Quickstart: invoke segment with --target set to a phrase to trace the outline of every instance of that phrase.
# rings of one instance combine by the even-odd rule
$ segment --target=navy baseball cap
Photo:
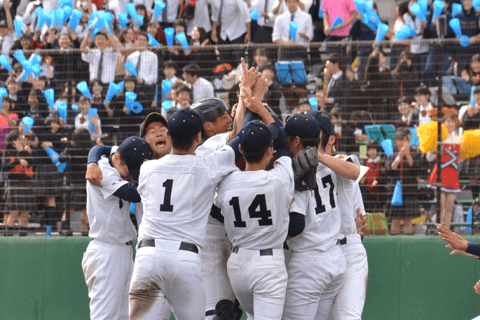
[[[126,163],[128,167],[130,174],[134,180],[138,181],[139,174],[141,165],[146,161],[152,159],[153,152],[151,148],[148,143],[144,140],[140,138],[135,136],[131,136],[124,140],[118,149],[123,159]]]
[[[164,116],[157,112],[152,112],[144,119],[146,120],[142,122],[140,126],[139,136],[143,138],[145,135],[145,129],[150,123],[155,122],[160,122],[167,126],[167,121]]]
[[[310,110],[306,111],[306,115],[307,114],[314,118],[318,123],[320,127],[320,129],[322,129],[328,133],[330,135],[335,135],[335,131],[334,130],[329,116],[324,113],[320,111],[313,110]]]
[[[298,113],[289,117],[286,124],[284,129],[286,133],[292,136],[297,136],[301,138],[318,138],[320,134],[320,128],[318,122],[313,118],[306,114]]]
[[[193,137],[200,132],[202,127],[203,127],[204,121],[203,115],[200,112],[198,113],[188,107],[187,107],[176,110],[170,117],[168,121],[167,127],[169,131],[170,136],[174,139],[178,141],[186,140]]]
[[[241,132],[242,136],[241,146],[242,150],[246,153],[251,153],[256,152],[262,150],[266,146],[272,141],[272,134],[269,129],[268,126],[259,120],[255,120],[248,122]]]

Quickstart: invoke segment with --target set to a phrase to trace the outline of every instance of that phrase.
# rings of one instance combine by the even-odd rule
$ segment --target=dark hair
[[[333,117],[341,117],[341,113],[342,111],[340,105],[341,104],[336,103],[335,104],[331,111],[330,112],[330,118]]]
[[[417,87],[415,91],[415,95],[426,95],[431,96],[431,93],[429,89],[425,86],[419,86],[421,87]]]
[[[261,64],[258,71],[261,73],[265,70],[271,70],[274,74],[275,72],[275,68],[273,64],[269,61],[268,61]]]
[[[104,36],[108,41],[108,35],[107,37],[106,33],[102,32],[99,32],[95,34],[95,40],[97,36],[101,35]]]
[[[140,36],[144,36],[148,42],[149,37],[148,39],[148,35],[147,32],[143,31],[142,31],[138,33],[137,33],[135,37],[136,37],[135,39],[139,38],[137,37]]]
[[[183,84],[180,85],[182,86],[178,86],[177,89],[177,95],[178,95],[182,92],[188,92],[191,96],[191,89],[187,86]]]
[[[10,105],[10,107],[13,107],[12,100],[12,99],[7,96],[2,96],[1,100],[3,104],[3,102],[8,102]]]
[[[335,52],[328,55],[326,60],[331,62],[333,64],[339,64],[340,67],[341,63],[341,57],[337,52],[336,54]]]
[[[404,14],[409,12],[408,7],[409,1],[402,1],[404,2],[397,3],[397,5],[399,12],[399,14],[402,18]]]
[[[142,4],[137,4],[136,6],[135,4],[135,9],[138,10],[144,10],[145,13],[143,17],[144,17],[144,19],[142,25],[143,26],[147,26],[150,21],[149,17],[148,16],[148,12],[146,6]]]
[[[400,53],[400,54],[398,62],[395,68],[391,73],[397,76],[400,76],[407,72],[410,73],[416,73],[413,64],[409,67],[405,66],[405,62],[400,61],[403,59],[407,59],[412,61],[413,63],[414,57],[410,50],[405,50]]]
[[[133,32],[133,27],[129,26],[126,26],[125,28],[121,30],[120,35],[118,37],[119,41],[123,43],[125,41],[124,38],[125,35],[128,31],[130,28]]]
[[[187,25],[185,21],[186,20],[180,19],[178,19],[174,22],[173,27],[175,30],[176,26],[183,26],[184,28],[185,33],[187,30]]]
[[[189,149],[190,149],[194,142],[196,135],[192,137],[184,140],[177,140],[170,136],[172,148],[173,148],[185,151]]]
[[[445,122],[447,120],[451,120],[455,122],[456,122],[456,121],[455,117],[451,114],[447,114],[443,116],[442,121]]]
[[[397,102],[397,105],[400,105],[401,103],[405,103],[410,105],[410,102],[408,97],[404,96],[402,97],[400,97]]]
[[[87,97],[82,95],[80,98],[78,103],[80,104],[83,103],[87,102],[91,104],[91,100]]]
[[[130,81],[134,82],[135,86],[134,92],[135,91],[137,91],[138,86],[138,82],[137,78],[134,75],[129,74],[125,75],[124,80],[123,80],[125,84],[126,81]],[[126,89],[124,85],[124,90],[123,90],[125,93]]]
[[[75,129],[73,133],[73,137],[75,142],[76,147],[82,149],[90,149],[93,145],[90,134],[88,130],[84,128],[78,128],[80,129]]]
[[[265,49],[263,48],[258,48],[255,50],[254,57],[257,56],[266,56],[268,59],[268,56]],[[253,61],[252,67],[256,68],[257,67],[258,67],[254,58]]]
[[[185,84],[181,82],[176,82],[172,84],[172,90],[176,90],[177,91],[180,87],[185,86]]]
[[[368,140],[366,144],[368,150],[370,148],[374,148],[378,151],[377,152],[381,151],[381,148],[379,144],[376,140]]]
[[[406,138],[408,138],[408,136],[410,133],[409,129],[404,127],[400,127],[402,128],[398,128],[396,131],[394,140],[402,140]]]
[[[195,28],[197,28],[200,34],[200,38],[199,41],[201,45],[207,38],[208,38],[206,30],[203,27],[199,26],[195,26]],[[193,39],[191,43],[193,44]]]
[[[315,137],[317,138],[300,138],[302,147],[305,149],[310,146],[317,148],[319,148],[318,147],[320,143],[320,137]],[[287,137],[286,135],[287,140],[291,141],[296,137],[287,133]]]
[[[60,123],[60,119],[59,115],[55,112],[56,113],[51,113],[46,119],[45,117],[44,124],[48,126],[51,125],[52,122],[55,122]]]
[[[476,86],[476,88],[474,90],[473,94],[479,94],[480,92],[480,86]]]
[[[260,150],[259,150],[255,152],[251,152],[247,153],[242,150],[242,154],[244,158],[247,163],[257,163],[261,161],[269,147],[272,147],[273,145],[273,141],[272,141],[269,143]]]
[[[372,53],[368,56],[367,61],[367,63],[366,61],[364,80],[368,81],[371,80],[379,80],[379,56]]]
[[[43,75],[41,75],[37,77],[37,80],[40,80],[45,82],[45,86],[47,87],[49,83],[49,81],[47,77]]]
[[[200,67],[196,64],[188,64],[183,68],[183,72],[188,74],[192,76],[196,76],[199,77],[200,75]]]
[[[328,144],[330,138],[330,134],[322,128],[321,129],[321,136],[320,143],[323,150],[325,150]]]
[[[171,60],[167,60],[169,61],[164,62],[164,68],[172,68],[176,70],[177,70],[177,66],[175,62]]]
[[[93,90],[93,86],[97,83],[103,88],[104,85],[102,81],[98,78],[93,78],[95,79],[90,80],[89,85],[91,91]]]

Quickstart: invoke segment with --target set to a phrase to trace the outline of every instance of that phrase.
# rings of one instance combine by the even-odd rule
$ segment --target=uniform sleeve
[[[134,203],[138,203],[142,200],[141,199],[136,186],[130,183],[128,183],[123,185],[114,192],[113,195],[123,200]]]
[[[466,252],[477,256],[480,256],[480,244],[478,243],[468,242],[468,247],[466,251]]]
[[[309,202],[310,193],[311,191],[310,190],[304,191],[299,191],[295,190],[291,206],[289,212],[295,212],[299,213],[303,215],[306,215],[307,210]]]
[[[362,215],[366,215],[363,199],[360,187],[358,183],[356,182],[354,182],[353,193],[353,199],[355,218],[356,216],[357,207],[358,208],[362,209],[361,210]]]
[[[109,156],[112,149],[112,147],[110,146],[104,146],[96,145],[90,149],[88,156],[88,160],[87,164],[94,163],[98,163],[102,156],[104,155],[108,157]]]
[[[114,194],[119,188],[128,183],[127,181],[123,180],[117,170],[112,167],[108,164],[103,164],[101,167],[103,174],[103,178],[101,182],[103,188],[98,188],[100,189],[104,198],[105,199]]]
[[[230,146],[226,146],[220,150],[213,153],[203,158],[204,164],[209,173],[211,179],[213,183],[217,184],[228,174],[238,169],[235,165],[235,152]]]
[[[282,181],[290,195],[293,193],[294,187],[294,176],[292,164],[292,161],[290,157],[282,157],[275,161],[274,166],[273,173],[276,177]]]

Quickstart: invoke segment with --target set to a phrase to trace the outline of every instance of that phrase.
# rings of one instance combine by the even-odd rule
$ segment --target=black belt
[[[260,254],[260,256],[272,256],[273,254],[273,249],[262,249],[264,250],[259,250]],[[232,250],[233,253],[238,253],[239,249],[239,247],[235,246]]]
[[[345,236],[345,238],[338,240],[337,241],[337,245],[343,245],[347,244],[347,239]]]
[[[131,246],[133,244],[133,240],[132,240],[130,241],[129,241],[125,243],[127,246]],[[91,241],[95,240],[95,238],[91,238]]]
[[[185,242],[181,242],[179,249],[179,250],[190,251],[196,253],[198,253],[198,249],[196,245],[191,243]],[[145,240],[141,240],[138,245],[138,248],[147,247],[155,247],[155,239],[143,239]]]

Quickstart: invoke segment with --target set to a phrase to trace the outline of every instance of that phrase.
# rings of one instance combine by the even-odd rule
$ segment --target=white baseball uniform
[[[211,320],[214,316],[213,312],[217,303],[221,300],[226,300],[235,301],[235,297],[227,272],[227,262],[230,255],[231,249],[226,233],[224,224],[209,216],[207,224],[205,243],[200,254],[202,262],[202,267],[204,282],[206,302],[206,313],[211,315],[205,317]],[[207,156],[215,151],[219,150],[227,144],[227,140],[230,132],[215,135],[206,140],[195,149],[195,155],[202,157]]]
[[[365,210],[359,185],[354,181],[337,176],[339,205],[341,217],[341,232],[345,237],[340,246],[344,253],[347,263],[347,270],[345,274],[345,281],[335,300],[333,311],[330,319],[346,320],[361,319],[366,297],[366,293],[368,276],[368,263],[366,251],[362,243],[360,235],[357,232],[356,224],[357,210],[358,207],[365,216]],[[359,166],[360,164],[357,157],[353,155],[348,156],[340,154],[339,158],[346,160],[351,159],[351,161]]]
[[[201,261],[197,252],[203,248],[207,222],[217,185],[224,176],[236,170],[234,151],[227,145],[226,147],[203,158],[192,155],[183,155],[169,154],[160,159],[146,162],[141,167],[138,190],[141,196],[144,209],[143,219],[139,229],[139,242],[130,291],[130,318],[135,319],[158,319],[158,306],[163,306],[165,298],[170,305],[177,320],[203,320],[205,316],[205,297]],[[142,247],[142,241],[148,241],[149,245]]]
[[[320,319],[328,319],[332,310],[334,299],[343,284],[346,267],[346,261],[342,251],[337,244],[342,237],[340,233],[341,218],[338,206],[337,191],[337,176],[331,169],[319,163],[316,174],[317,180],[317,188],[313,191],[295,191],[294,198],[290,211],[305,214],[305,229],[301,234],[287,241],[291,254],[291,258],[287,268],[288,272],[288,279],[284,319],[289,320]]]
[[[264,170],[254,171],[237,171],[226,177],[219,185],[215,202],[222,212],[228,237],[233,246],[233,251],[228,261],[228,273],[234,292],[241,305],[247,313],[249,319],[281,319],[284,305],[287,281],[287,273],[284,260],[283,245],[287,235],[289,220],[289,210],[294,190],[294,179],[291,158],[283,156],[276,161],[273,169],[269,171]]]
[[[135,228],[130,219],[130,202],[124,201],[113,195],[120,187],[128,183],[122,179],[118,171],[110,165],[105,156],[97,163],[103,174],[102,187],[95,186],[87,181],[87,213],[90,226],[89,237],[93,239],[89,244],[82,260],[82,267],[89,292],[90,302],[90,318],[94,320],[106,319],[129,319],[128,306],[128,293],[133,267],[133,262],[131,242],[137,235]]]

